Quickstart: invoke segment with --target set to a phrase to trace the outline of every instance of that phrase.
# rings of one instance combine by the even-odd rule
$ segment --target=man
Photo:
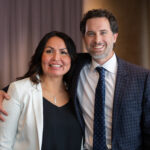
[[[84,143],[85,149],[91,150],[93,149],[94,125],[94,114],[95,92],[96,87],[99,79],[99,75],[95,68],[98,66],[105,68],[105,118],[106,140],[107,149],[118,150],[150,150],[150,143],[149,145],[150,137],[150,72],[147,70],[124,61],[116,56],[113,49],[118,35],[118,25],[116,20],[112,13],[102,9],[95,9],[87,12],[84,16],[81,22],[80,27],[87,50],[89,54],[79,54],[76,61],[75,66],[74,76],[73,77],[71,90],[72,96],[71,96],[74,101],[76,112],[79,120],[81,124],[82,128],[85,133],[85,138]]]
[[[116,56],[113,50],[114,45],[117,39],[118,33],[118,26],[117,22],[115,18],[111,13],[106,10],[97,9],[99,10],[92,10],[86,13],[83,18],[81,22],[80,27],[87,50],[90,55],[86,54],[79,54],[76,64],[76,71],[74,75],[72,86],[72,90],[75,106],[79,104],[83,117],[84,118],[80,117],[81,122],[84,119],[85,123],[85,147],[89,150],[91,150],[93,146],[93,131],[94,113],[94,109],[95,91],[99,76],[95,69],[97,66],[101,66],[105,68],[105,83],[106,87],[105,100],[105,113],[106,135],[106,142],[108,149],[117,150],[150,150],[150,143],[149,145],[150,137],[150,72],[144,69],[128,63],[122,60]],[[78,106],[75,111],[79,112]]]

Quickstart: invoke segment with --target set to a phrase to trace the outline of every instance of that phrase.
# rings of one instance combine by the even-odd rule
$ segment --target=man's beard
[[[101,60],[105,58],[107,58],[107,57],[111,52],[113,49],[113,45],[108,47],[107,47],[102,54],[97,53],[99,52],[96,53],[92,52],[93,51],[89,49],[88,51],[94,60]]]
[[[96,60],[98,59],[102,59],[106,57],[108,55],[106,54],[98,54],[100,55],[91,54],[92,58]]]

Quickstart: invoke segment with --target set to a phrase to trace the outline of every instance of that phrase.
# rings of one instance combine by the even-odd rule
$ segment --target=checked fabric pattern
[[[93,145],[93,150],[105,150],[107,149],[106,144],[106,139],[105,122],[105,110],[104,112],[105,108],[105,69],[101,67],[96,67],[96,71],[97,70],[99,74],[99,78],[98,83],[96,89],[95,99],[94,116],[94,128]]]

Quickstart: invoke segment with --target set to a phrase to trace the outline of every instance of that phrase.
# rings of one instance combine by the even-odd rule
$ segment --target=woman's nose
[[[53,55],[53,59],[55,60],[59,60],[60,58],[60,54],[57,52],[56,51]]]

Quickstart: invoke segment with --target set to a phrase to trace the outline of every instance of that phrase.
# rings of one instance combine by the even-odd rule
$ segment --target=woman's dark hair
[[[80,30],[83,36],[85,35],[85,29],[87,20],[93,18],[103,17],[107,18],[110,24],[111,29],[113,33],[118,33],[118,24],[116,19],[114,15],[110,12],[105,9],[95,9],[88,11],[83,17],[83,18],[80,23]]]
[[[16,80],[27,78],[25,77],[30,77],[30,80],[35,83],[37,84],[41,81],[40,80],[37,76],[38,75],[42,75],[43,73],[41,64],[41,60],[44,49],[46,44],[50,38],[55,37],[55,36],[60,38],[64,41],[69,54],[71,58],[71,67],[69,71],[69,72],[64,75],[63,79],[68,85],[69,77],[71,76],[72,72],[72,65],[75,59],[76,55],[76,47],[73,41],[69,36],[62,32],[57,31],[53,31],[48,33],[41,39],[41,40],[38,45],[35,51],[35,52],[31,58],[31,60],[29,64],[29,68],[27,72],[23,77],[16,78],[18,79]]]

